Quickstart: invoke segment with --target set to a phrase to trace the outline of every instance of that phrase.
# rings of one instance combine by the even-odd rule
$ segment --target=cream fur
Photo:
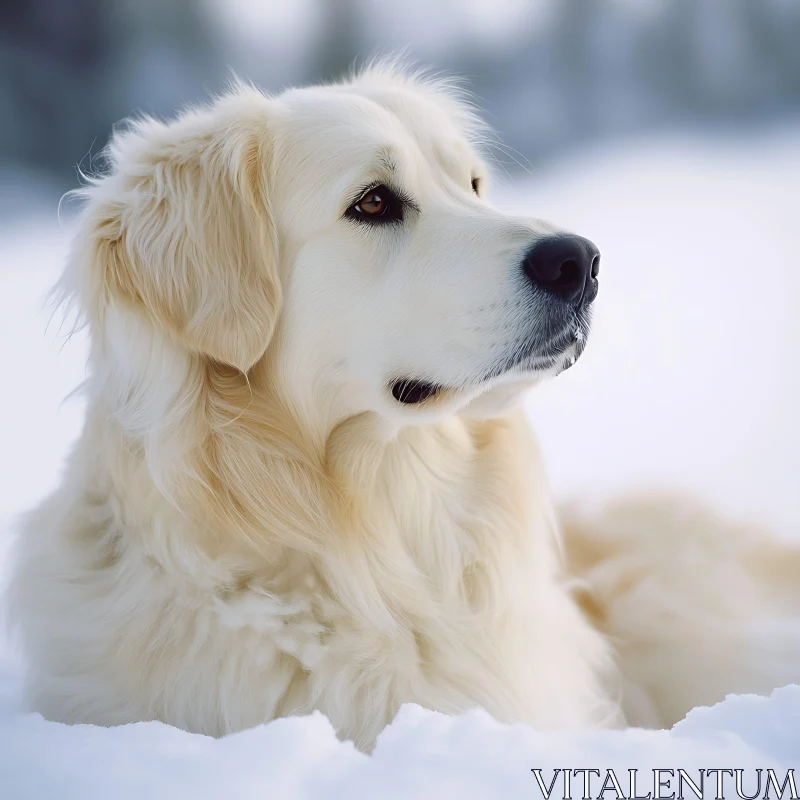
[[[520,303],[516,276],[521,248],[553,227],[542,221],[507,217],[470,191],[471,178],[488,179],[474,146],[481,127],[458,94],[448,85],[377,66],[346,84],[287,92],[273,99],[244,86],[167,124],[144,118],[113,138],[109,172],[86,189],[87,205],[62,287],[85,315],[92,341],[86,425],[57,492],[29,517],[21,537],[11,599],[28,662],[27,683],[31,706],[53,720],[107,724],[156,719],[196,732],[221,735],[284,715],[321,709],[343,735],[366,749],[404,701],[450,713],[481,705],[499,719],[555,729],[613,726],[626,721],[668,725],[691,704],[716,699],[725,686],[677,665],[700,634],[738,629],[740,612],[761,621],[771,609],[791,620],[799,605],[781,556],[748,573],[742,550],[730,551],[724,526],[705,526],[697,541],[684,529],[679,546],[734,560],[729,585],[709,584],[695,572],[671,583],[683,555],[627,522],[597,535],[570,526],[565,572],[558,529],[535,443],[515,403],[523,389],[559,369],[512,371],[480,380],[544,312]],[[366,230],[341,219],[355,188],[384,178],[388,163],[421,210],[398,230]],[[450,387],[418,407],[397,404],[386,382],[412,372]],[[769,667],[754,673],[733,658],[730,689],[770,688]],[[799,673],[795,638],[772,677],[786,681]],[[634,604],[626,569],[657,576]],[[719,598],[744,580],[754,585],[750,603]],[[652,616],[678,599],[676,616]],[[665,516],[655,505],[654,526]]]

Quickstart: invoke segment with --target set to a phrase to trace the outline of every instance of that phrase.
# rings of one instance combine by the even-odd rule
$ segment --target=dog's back
[[[613,644],[625,683],[623,705],[629,725],[668,728],[696,706],[713,704],[734,693],[769,694],[773,688],[800,681],[800,544],[776,538],[756,527],[727,520],[686,496],[637,496],[614,503],[598,514],[564,513],[565,551],[576,594],[585,612]]]

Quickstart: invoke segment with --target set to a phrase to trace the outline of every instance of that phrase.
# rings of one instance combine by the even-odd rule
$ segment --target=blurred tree
[[[357,61],[362,60],[371,54],[363,52],[364,40],[362,20],[369,11],[360,0],[318,0],[318,39],[309,60],[311,80],[331,80],[346,76]]]
[[[772,107],[786,105],[797,107],[800,103],[800,3],[795,0],[763,0],[757,3],[750,0],[737,0],[738,11],[742,19],[743,27],[748,33],[752,59],[759,65],[758,76],[762,96]]]
[[[92,167],[85,157],[102,149],[114,124],[139,108],[156,113],[170,112],[177,104],[202,94],[204,78],[214,78],[220,71],[198,2],[188,0],[4,0],[0,5],[0,115],[5,123],[0,128],[0,164],[49,170],[61,183],[75,184],[74,166],[80,162],[85,170]]]
[[[598,24],[602,9],[601,4],[579,0],[560,0],[555,7],[549,32],[551,39],[551,53],[554,77],[563,94],[564,104],[568,111],[568,123],[578,137],[582,138],[592,133],[597,128],[599,111],[596,107],[596,92],[593,79],[597,69],[598,54],[593,52],[592,31]]]

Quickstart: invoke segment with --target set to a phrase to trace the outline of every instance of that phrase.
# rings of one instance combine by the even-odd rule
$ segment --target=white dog
[[[144,118],[112,138],[109,174],[94,180],[62,287],[84,312],[92,342],[86,425],[59,490],[26,522],[11,596],[27,658],[29,703],[50,719],[105,725],[155,719],[209,735],[222,735],[284,715],[323,710],[341,734],[367,749],[404,701],[452,714],[479,705],[498,718],[553,729],[672,723],[695,704],[713,702],[729,691],[764,690],[800,677],[798,551],[754,532],[724,527],[700,511],[669,503],[628,504],[589,526],[569,522],[563,547],[534,442],[516,403],[523,389],[570,366],[582,350],[598,285],[599,256],[593,243],[535,219],[506,216],[486,201],[487,171],[475,148],[482,126],[449,85],[378,66],[341,85],[289,91],[275,98],[244,86],[167,124]]]

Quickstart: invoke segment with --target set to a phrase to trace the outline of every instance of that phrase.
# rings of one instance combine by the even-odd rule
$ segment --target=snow
[[[777,690],[770,698],[734,697],[711,709],[697,709],[671,731],[634,730],[577,734],[542,734],[526,726],[503,726],[478,710],[453,718],[407,704],[382,734],[371,757],[358,752],[349,742],[338,742],[330,724],[321,714],[280,720],[220,740],[189,734],[159,723],[139,723],[112,729],[47,723],[39,715],[3,714],[0,718],[0,783],[9,798],[151,798],[303,798],[307,797],[344,798],[522,798],[541,797],[531,769],[537,769],[548,786],[556,769],[598,769],[603,777],[612,768],[627,793],[629,769],[638,769],[637,784],[641,794],[653,789],[652,769],[683,769],[697,782],[699,769],[742,769],[750,794],[756,778],[755,769],[773,768],[780,784],[800,756],[796,722],[800,719],[800,687]],[[582,776],[572,778],[573,798],[582,796]],[[706,776],[707,796],[712,797],[713,777]],[[728,778],[725,797],[733,797],[732,778]],[[595,798],[599,782],[595,778],[591,791]],[[560,781],[553,796],[562,797]]]
[[[649,487],[684,488],[738,518],[756,518],[786,536],[800,536],[797,478],[800,473],[800,319],[793,307],[800,292],[798,201],[800,178],[800,122],[726,138],[668,138],[623,144],[556,164],[529,179],[496,187],[501,206],[550,218],[595,240],[603,251],[602,282],[595,325],[585,354],[572,370],[534,392],[528,403],[558,497],[599,501],[625,490]],[[369,757],[336,740],[328,721],[319,715],[279,721],[220,740],[188,734],[154,722],[109,729],[53,724],[21,710],[19,668],[11,647],[0,642],[0,798],[201,797],[541,797],[531,768],[540,768],[548,785],[554,768],[615,768],[625,788],[628,768],[775,768],[779,774],[800,761],[800,687],[779,689],[769,698],[735,697],[711,709],[697,709],[669,732],[624,731],[558,735],[499,725],[480,712],[453,718],[405,706]],[[0,394],[0,533],[10,534],[14,518],[55,485],[64,455],[82,423],[82,400],[64,398],[82,380],[87,342],[81,333],[69,338],[44,306],[45,294],[61,268],[70,233],[48,212],[0,220],[0,360],[7,379]],[[0,537],[0,578],[3,573],[9,534]],[[644,791],[652,790],[652,778],[644,772]],[[575,777],[573,797],[583,789]]]

